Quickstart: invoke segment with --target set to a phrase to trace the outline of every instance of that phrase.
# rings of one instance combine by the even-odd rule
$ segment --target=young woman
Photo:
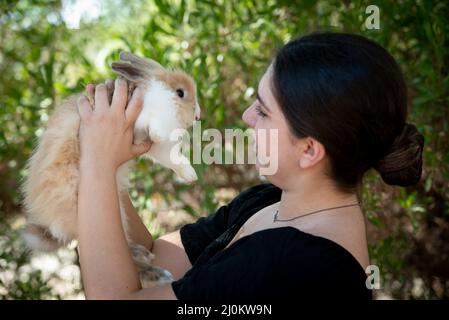
[[[81,269],[87,298],[223,300],[262,299],[333,298],[370,299],[372,291],[367,288],[365,270],[369,263],[364,218],[359,201],[358,192],[364,173],[371,168],[377,169],[386,183],[403,186],[417,183],[421,175],[423,139],[414,126],[407,123],[407,90],[401,71],[394,59],[379,45],[361,36],[341,33],[316,33],[293,40],[280,49],[259,83],[256,101],[243,113],[243,120],[257,132],[262,129],[278,129],[278,170],[267,178],[271,183],[258,185],[243,192],[227,205],[220,208],[213,214],[154,241],[136,213],[127,195],[124,196],[133,240],[149,248],[156,256],[154,263],[172,272],[176,282],[152,289],[142,289],[126,243],[119,216],[118,197],[115,188],[115,171],[120,164],[150,149],[151,145],[132,145],[132,127],[141,106],[141,92],[136,91],[126,109],[126,84],[116,80],[112,105],[108,103],[105,85],[97,85],[95,105],[91,106],[85,98],[78,102],[81,119],[81,176],[79,188],[79,242]]]

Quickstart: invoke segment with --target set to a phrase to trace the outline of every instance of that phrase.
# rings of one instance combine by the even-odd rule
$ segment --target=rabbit
[[[80,150],[78,133],[80,121],[76,103],[79,95],[73,95],[56,108],[49,120],[46,129],[27,163],[28,175],[23,182],[22,191],[27,222],[22,234],[28,248],[34,251],[53,251],[77,239],[77,200]],[[188,129],[200,116],[200,108],[197,100],[196,85],[193,79],[182,71],[169,71],[153,60],[142,58],[126,52],[120,52],[119,61],[114,61],[111,66],[113,71],[129,83],[129,95],[136,86],[144,89],[143,107],[135,123],[134,132],[134,143],[140,143],[148,139],[153,141],[152,147],[144,156],[149,158],[172,170],[182,179],[189,183],[197,179],[196,173],[187,159],[181,153],[179,141],[170,141],[170,133],[176,129]],[[128,236],[128,225],[125,211],[120,203],[120,211],[123,228],[135,263],[138,268],[142,287],[146,288],[173,281],[173,277],[167,270],[151,265],[153,254],[143,246],[133,243]],[[127,192],[129,185],[128,172],[135,161],[131,160],[120,166],[116,172],[118,193]],[[185,160],[174,163],[170,160],[170,152],[176,152],[179,158]],[[109,92],[109,99],[112,99],[112,92]]]

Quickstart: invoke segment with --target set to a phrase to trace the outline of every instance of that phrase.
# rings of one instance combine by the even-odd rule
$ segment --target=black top
[[[372,299],[372,292],[365,287],[366,274],[356,259],[348,251],[338,244],[328,239],[303,232],[293,227],[282,227],[262,230],[241,238],[235,242],[228,248],[222,251],[232,239],[247,219],[259,210],[280,200],[281,190],[272,184],[261,184],[243,191],[227,205],[220,207],[214,214],[201,218],[196,222],[183,226],[180,231],[181,239],[192,266],[184,277],[172,283],[172,287],[177,298],[181,300],[208,301],[239,300],[273,300],[302,298],[359,299]]]

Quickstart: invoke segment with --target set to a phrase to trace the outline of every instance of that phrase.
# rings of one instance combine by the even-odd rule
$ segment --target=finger
[[[95,92],[95,85],[91,83],[90,83],[86,85],[86,93],[89,94],[93,95]]]
[[[95,99],[94,110],[99,111],[103,111],[108,109],[109,107],[107,96],[107,89],[105,84],[100,84],[96,86],[95,91]]]
[[[92,107],[92,105],[94,105],[95,86],[95,85],[90,83],[86,85],[86,94],[87,98],[89,101]]]
[[[136,85],[135,83],[130,83],[128,86],[128,91],[130,94],[131,97],[132,95],[132,94],[137,86]]]
[[[92,112],[92,108],[86,96],[85,95],[81,95],[77,100],[77,105],[78,111],[80,115],[81,119],[83,119],[89,116]]]
[[[112,79],[108,78],[107,80],[106,78],[105,84],[107,88],[108,97],[108,101],[111,106],[112,100],[112,98],[114,90],[114,81]]]
[[[127,83],[124,79],[118,78],[115,82],[115,88],[112,100],[111,108],[115,111],[119,112],[123,114],[126,107],[128,90]]]
[[[114,90],[114,80],[113,80],[109,78],[107,80],[106,78],[105,84],[107,87],[108,91],[109,91],[113,92]]]
[[[135,155],[133,156],[138,156],[143,154],[149,151],[153,143],[151,140],[149,140],[137,145],[135,144],[132,145],[132,153]]]
[[[132,96],[130,102],[129,102],[125,112],[125,117],[128,121],[130,124],[134,124],[143,106],[143,90],[140,88],[136,88],[134,91]]]

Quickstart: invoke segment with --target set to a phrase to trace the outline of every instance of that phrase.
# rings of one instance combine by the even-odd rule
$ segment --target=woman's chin
[[[267,177],[270,175],[266,175],[266,170],[264,170],[264,166],[261,166],[259,162],[256,159],[255,167],[259,175],[259,176],[263,177]]]

